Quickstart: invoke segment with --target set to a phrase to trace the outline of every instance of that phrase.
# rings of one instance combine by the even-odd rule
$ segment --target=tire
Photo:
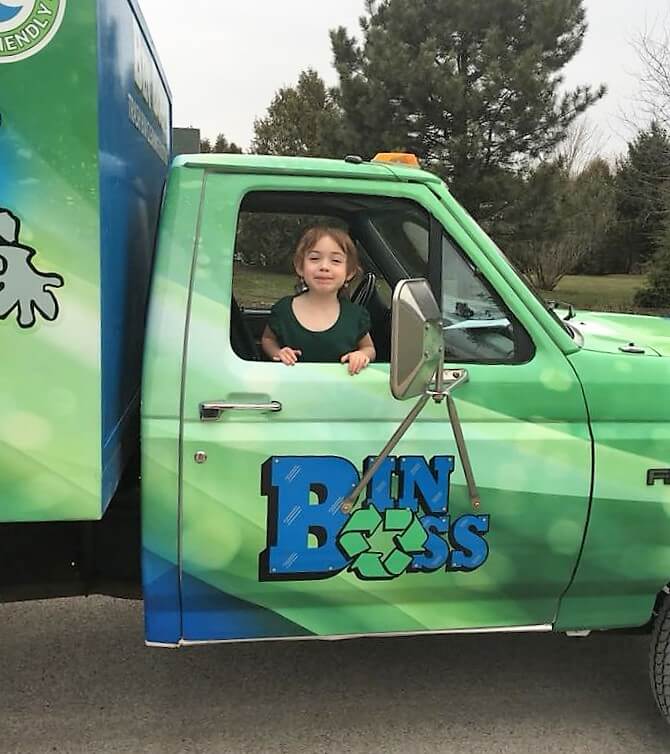
[[[658,707],[668,723],[670,723],[670,596],[667,596],[662,604],[656,619],[652,634],[650,650],[650,677],[652,689]]]

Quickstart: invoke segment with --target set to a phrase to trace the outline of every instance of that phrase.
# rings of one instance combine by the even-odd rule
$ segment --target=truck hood
[[[665,317],[578,311],[567,323],[577,332],[579,340],[583,340],[582,347],[588,350],[608,353],[655,356],[670,356],[670,319]]]

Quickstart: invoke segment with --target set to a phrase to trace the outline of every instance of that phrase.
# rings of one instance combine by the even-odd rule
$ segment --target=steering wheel
[[[369,303],[376,289],[376,274],[369,272],[364,274],[363,278],[351,294],[350,298],[352,302],[364,307]]]

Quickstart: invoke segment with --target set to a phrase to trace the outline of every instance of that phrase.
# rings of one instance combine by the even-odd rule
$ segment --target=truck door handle
[[[225,411],[245,411],[268,412],[278,412],[282,410],[282,404],[277,401],[272,401],[265,403],[244,403],[230,402],[213,401],[209,402],[200,402],[199,407],[200,417],[201,421],[215,421],[219,420]]]

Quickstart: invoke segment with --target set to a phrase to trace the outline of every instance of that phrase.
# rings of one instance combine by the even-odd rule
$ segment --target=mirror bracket
[[[428,395],[433,398],[434,402],[439,404],[447,397],[450,391],[469,381],[469,376],[467,370],[461,369],[438,369],[436,372],[436,378],[434,383],[427,390]]]

